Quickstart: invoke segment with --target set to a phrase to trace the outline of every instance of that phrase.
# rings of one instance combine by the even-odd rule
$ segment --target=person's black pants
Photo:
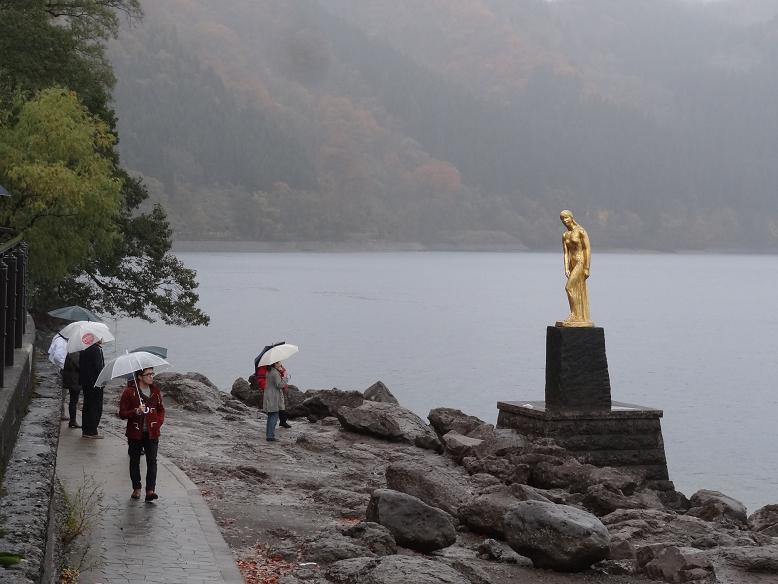
[[[68,408],[70,420],[70,424],[72,425],[76,424],[77,406],[81,390],[80,386],[76,386],[75,388],[68,388],[69,394],[69,401]]]
[[[97,435],[99,423],[102,415],[103,405],[103,387],[83,387],[82,427],[82,433],[85,435]]]
[[[141,452],[145,450],[146,466],[146,491],[154,491],[156,486],[157,464],[158,439],[150,439],[148,432],[144,432],[142,439],[138,440],[128,439],[128,453],[130,457],[129,468],[133,489],[142,489],[140,466],[140,460]]]
[[[279,421],[282,426],[286,425],[287,423],[288,418],[287,413],[285,410],[279,410],[278,415],[279,413]]]

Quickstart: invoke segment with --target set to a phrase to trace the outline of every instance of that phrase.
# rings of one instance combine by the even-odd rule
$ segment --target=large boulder
[[[356,558],[337,562],[331,566],[327,573],[328,579],[337,584],[472,584],[470,580],[454,569],[440,562],[416,556],[398,555],[393,555],[380,558]]]
[[[385,470],[387,488],[414,496],[432,506],[443,510],[456,517],[459,507],[472,498],[472,493],[468,487],[466,480],[467,476],[460,468],[450,469],[442,467],[429,468],[430,466],[412,462],[398,462],[389,465]]]
[[[423,448],[442,451],[442,445],[434,432],[416,414],[398,405],[367,401],[356,407],[342,406],[337,413],[338,420],[345,429],[356,432],[378,436],[390,440],[402,441]]]
[[[778,537],[778,504],[772,504],[761,508],[748,517],[748,524],[750,530],[772,537]]]
[[[670,511],[657,509],[619,509],[602,518],[603,523],[608,526],[613,542],[628,541],[638,549],[651,545],[671,543],[680,547],[689,547],[706,548],[737,545],[740,539],[745,543],[747,533],[740,530],[730,528],[692,516],[678,514]]]
[[[452,517],[444,511],[428,505],[416,497],[388,489],[377,489],[372,495],[367,510],[366,517],[367,521],[378,523],[386,527],[392,534],[399,545],[420,551],[427,552],[446,547],[454,543],[456,539],[456,533]]]
[[[262,401],[261,395],[259,391],[252,388],[249,382],[241,377],[239,377],[234,381],[230,392],[232,396],[246,405],[254,407],[261,407]]]
[[[715,521],[735,524],[745,526],[748,522],[746,508],[741,502],[734,499],[717,491],[707,490],[703,489],[698,491],[689,499],[691,507],[687,512],[688,515],[698,517],[707,521]]]
[[[520,502],[505,486],[498,491],[481,495],[469,501],[460,507],[458,517],[461,522],[474,532],[489,535],[505,540],[504,518],[507,511],[514,505]]]
[[[370,401],[395,404],[399,404],[399,402],[384,383],[379,380],[364,391],[363,394],[365,400]]]
[[[213,413],[226,401],[227,395],[222,392],[204,376],[198,373],[192,373],[162,372],[155,377],[155,383],[159,386],[163,396],[182,406],[184,409],[196,412]]]
[[[479,427],[487,423],[474,416],[467,415],[460,410],[451,408],[435,408],[429,412],[428,417],[430,424],[437,434],[441,437],[453,430],[462,435],[466,435]]]
[[[490,456],[501,457],[509,454],[523,451],[530,443],[525,436],[521,435],[510,429],[496,429],[490,437],[482,442],[475,450],[476,457],[481,458],[485,458]]]
[[[630,496],[625,496],[620,490],[614,489],[602,484],[596,484],[589,487],[582,501],[582,505],[588,510],[598,516],[605,516],[618,509],[625,509],[630,508],[645,509],[650,508],[661,509],[665,506],[655,492],[649,491],[634,494]]]
[[[344,391],[334,388],[330,390],[309,390],[299,396],[303,398],[301,402],[293,396],[286,408],[287,414],[291,417],[306,417],[315,421],[331,416],[336,416],[339,408],[343,406],[357,407],[365,401],[361,391]]]
[[[530,558],[536,568],[548,568],[559,571],[580,571],[607,557],[609,551],[610,537],[608,530],[598,518],[591,514],[569,506],[537,501],[525,501],[513,505],[504,515],[504,526],[507,543],[518,553]]]

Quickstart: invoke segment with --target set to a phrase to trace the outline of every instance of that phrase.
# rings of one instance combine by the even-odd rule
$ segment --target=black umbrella
[[[93,312],[87,309],[77,305],[55,309],[48,312],[49,315],[63,320],[78,321],[82,321],[101,322],[101,319]]]
[[[130,353],[141,352],[141,351],[151,353],[164,359],[167,357],[167,348],[159,346],[141,346],[129,351]]]
[[[265,346],[258,356],[254,359],[255,369],[258,367],[259,362],[264,354],[269,350],[274,347],[285,344],[285,341],[279,341],[281,342],[273,343],[275,344]]]

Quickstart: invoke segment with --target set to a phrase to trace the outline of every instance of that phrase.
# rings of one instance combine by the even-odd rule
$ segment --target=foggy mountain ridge
[[[311,0],[289,3],[278,0],[162,0],[144,3],[145,21],[126,27],[110,49],[118,78],[115,94],[123,163],[144,177],[155,197],[166,204],[178,239],[351,242],[410,242],[454,248],[506,247],[538,249],[558,246],[558,211],[570,207],[602,249],[778,249],[778,113],[772,103],[778,89],[778,1],[720,2],[701,4],[680,0],[521,0],[395,0]]]

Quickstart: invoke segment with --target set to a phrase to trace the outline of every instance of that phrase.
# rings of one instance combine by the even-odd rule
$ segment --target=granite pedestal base
[[[669,480],[660,422],[663,411],[641,406],[614,401],[608,410],[594,411],[548,411],[544,401],[512,401],[498,403],[497,428],[510,428],[529,437],[547,437],[555,439],[559,445],[571,451],[580,461],[596,465],[643,471],[647,480]]]

